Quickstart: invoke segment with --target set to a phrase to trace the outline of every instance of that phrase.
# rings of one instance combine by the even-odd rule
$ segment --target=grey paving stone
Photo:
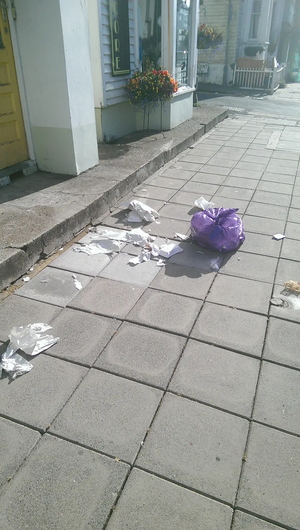
[[[249,205],[246,212],[247,214],[264,218],[268,218],[285,221],[287,217],[288,213],[288,207],[282,207],[269,204],[264,204],[252,201]]]
[[[255,189],[257,185],[257,181],[253,179],[239,178],[231,176],[230,176],[226,178],[226,179],[223,183],[224,186],[230,186],[234,188],[240,188],[252,190],[256,190]]]
[[[137,199],[138,197],[142,198],[142,202],[145,202],[145,199],[158,199],[161,201],[167,201],[174,195],[174,191],[166,188],[159,187],[150,185],[150,183],[144,183],[133,190],[134,196],[135,194]]]
[[[255,180],[255,181],[260,179],[264,171],[260,170],[242,169],[234,169],[230,172],[230,176],[239,178],[250,179]]]
[[[206,164],[201,168],[200,173],[202,172],[206,174],[210,174],[222,175],[227,176],[230,172],[231,170],[232,169],[223,167],[221,164],[217,166],[218,165],[214,166]]]
[[[128,466],[120,462],[115,462],[106,457],[52,436],[46,435],[41,442],[3,494],[0,504],[1,508],[0,525],[3,530],[17,530],[21,528],[30,528],[30,530],[51,529],[69,530],[71,528],[102,528],[126,477]]]
[[[71,272],[66,271],[49,267],[48,266],[18,290],[15,294],[17,295],[63,307],[81,292],[75,287],[74,279]],[[91,278],[80,274],[75,275],[84,288],[86,287],[91,280]]]
[[[115,209],[106,217],[102,220],[102,224],[108,227],[111,227],[115,229],[130,230],[130,229],[139,227],[143,228],[146,224],[145,220],[140,223],[132,223],[128,222],[126,215],[128,212],[128,210],[120,209]]]
[[[246,231],[245,236],[245,240],[243,244],[240,248],[241,253],[248,252],[255,254],[260,254],[264,256],[278,257],[280,253],[282,242],[281,240],[276,240],[269,236],[268,235],[258,234],[248,231]]]
[[[248,426],[248,421],[178,396],[167,394],[163,401],[149,433],[138,457],[137,464],[145,469],[158,473],[162,476],[230,503],[234,501],[238,483],[243,453],[245,448]]]
[[[296,196],[292,198],[292,201],[291,206],[294,208],[300,209],[300,197],[298,196]]]
[[[180,161],[185,162],[191,162],[199,164],[205,164],[210,158],[210,156],[204,156],[193,154],[193,150],[189,151],[191,152],[186,152],[186,154],[180,158]]]
[[[187,234],[190,230],[190,222],[188,221],[181,220],[161,217],[159,220],[161,224],[154,223],[154,222],[147,225],[145,229],[150,235],[157,236],[166,237],[171,239],[174,238],[175,233]]]
[[[201,196],[205,195],[206,199],[209,201],[213,194],[206,194],[203,190],[200,194],[196,192],[186,192],[180,189],[165,208],[164,212],[161,214],[169,217],[173,217],[178,219],[182,218],[183,219],[190,220],[192,214],[200,209],[194,205],[195,201]],[[182,208],[182,214],[180,218],[180,209],[174,208],[174,204],[186,205],[185,212]],[[174,216],[171,215],[174,210]],[[172,205],[172,208],[169,207]]]
[[[107,267],[99,273],[99,276],[105,278],[121,282],[124,282],[134,286],[135,285],[142,287],[147,287],[159,272],[159,268],[157,266],[157,262],[150,260],[148,262],[144,262],[138,265],[132,265],[127,262],[133,257],[128,254],[122,253],[113,259]]]
[[[229,158],[225,155],[219,155],[217,154],[211,158],[207,163],[208,165],[219,166],[225,167],[233,169],[236,166],[237,162],[238,161]]]
[[[191,161],[183,161],[181,158],[178,162],[174,163],[172,169],[185,170],[194,172],[200,170],[203,164],[204,163],[199,163]]]
[[[50,324],[54,317],[58,315],[62,308],[55,307],[48,304],[13,295],[11,295],[4,300],[0,305],[1,316],[0,321],[0,340],[4,341],[8,340],[8,336],[14,326],[25,326],[37,322],[43,322]]]
[[[272,192],[258,190],[254,194],[253,199],[254,201],[263,203],[268,204],[272,204],[282,206],[287,206],[287,208],[290,204],[290,197],[289,195],[285,195],[282,193],[270,193]]]
[[[122,375],[146,383],[165,388],[171,376],[185,343],[185,339],[175,335],[162,332],[142,326],[138,326],[130,323],[124,323],[121,327],[95,363],[96,367]]]
[[[295,196],[299,197],[300,195],[300,185],[295,185],[294,188],[293,192],[294,196]]]
[[[72,247],[62,254],[52,262],[51,261],[50,267],[54,267],[56,268],[92,276],[96,276],[110,261],[111,258],[107,255],[88,255],[84,253],[74,252]]]
[[[8,417],[27,424],[42,430],[45,430],[53,420],[77,386],[87,372],[85,368],[42,354],[32,360],[33,367],[31,371],[25,375],[16,379],[10,384],[8,378],[2,378],[0,386],[0,413]]]
[[[277,265],[277,259],[267,256],[242,252],[238,252],[229,257],[225,256],[220,273],[223,274],[227,274],[231,276],[237,276],[269,283],[273,283]]]
[[[300,259],[300,241],[293,240],[289,239],[284,239],[283,242],[282,246],[281,257],[290,260],[294,260],[299,261]]]
[[[91,366],[116,331],[120,324],[118,321],[83,312],[65,308],[52,323],[53,329],[51,333],[60,337],[60,341],[48,351],[49,354],[67,360],[85,364]]]
[[[287,281],[300,277],[300,263],[296,261],[292,261],[283,259],[280,259],[278,265],[276,277],[275,282],[282,285]]]
[[[263,156],[259,157],[254,155],[248,154],[248,150],[245,155],[244,154],[240,160],[240,162],[246,162],[263,164],[267,164],[269,162],[270,158],[266,156]]]
[[[251,162],[243,161],[239,161],[235,167],[235,169],[241,170],[262,171],[266,168],[267,163],[263,163],[262,161],[257,159],[256,162],[250,161]]]
[[[13,476],[24,460],[30,453],[41,437],[38,432],[0,417],[1,444],[0,445],[0,487],[4,486]]]
[[[278,183],[266,181],[260,181],[257,187],[257,190],[268,192],[271,192],[281,194],[291,194],[293,190],[293,185],[289,184]]]
[[[129,254],[130,255],[128,259],[132,257],[133,256],[137,256],[141,254],[142,248],[142,247],[132,244],[126,244],[122,250],[121,249],[121,253]],[[158,237],[156,237],[154,243],[155,241],[155,245],[160,246],[167,243],[165,242],[167,241],[171,243],[178,243],[178,240],[174,239],[174,240]]]
[[[295,164],[293,165],[288,164],[288,160],[287,163],[283,165],[278,165],[277,160],[275,161],[271,160],[268,165],[266,169],[267,172],[271,172],[277,174],[284,175],[288,175],[295,176],[297,171],[297,167]]]
[[[250,515],[237,510],[235,513],[233,526],[231,530],[279,530],[281,527],[274,525],[256,517]]]
[[[144,288],[135,285],[134,287],[124,282],[118,282],[103,278],[96,278],[91,283],[87,289],[83,290],[77,298],[69,305],[74,308],[79,309],[117,318],[124,318],[136,302],[143,292]]]
[[[245,201],[240,199],[228,198],[221,197],[217,192],[213,197],[212,199],[218,207],[231,208],[238,208],[238,212],[239,214],[243,214],[246,210],[248,206],[249,202],[250,201]]]
[[[225,143],[225,147],[242,148],[247,149],[251,144],[250,142],[246,141],[245,142],[234,140],[230,140]]]
[[[290,208],[289,212],[288,219],[289,222],[300,223],[300,209],[298,209]]]
[[[261,356],[267,323],[266,317],[227,307],[209,303],[206,302],[197,320],[191,336],[197,339],[220,346],[259,357]]]
[[[252,424],[246,460],[244,466],[239,491],[237,506],[271,520],[275,523],[279,523],[299,530],[299,505],[300,475],[299,470],[300,448],[300,438],[260,425]]]
[[[257,233],[266,234],[272,236],[278,233],[283,233],[285,226],[285,220],[280,220],[272,219],[264,217],[263,222],[261,217],[258,217],[247,214],[243,216],[243,221],[244,227],[247,231]]]
[[[287,161],[293,160],[298,161],[299,159],[299,154],[291,152],[285,152],[282,150],[278,150],[276,151],[271,151],[272,155],[272,159],[289,160]]]
[[[299,422],[300,408],[300,396],[299,392],[300,380],[300,373],[299,371],[265,362],[263,362],[260,374],[259,381],[255,403],[253,418],[258,421],[298,435],[300,434],[300,426]]]
[[[166,261],[165,267],[161,269],[159,273],[151,284],[151,288],[160,290],[172,293],[191,297],[195,298],[204,299],[216,274],[202,274],[200,270],[189,266],[182,266]]]
[[[186,183],[186,179],[183,179],[169,178],[165,176],[155,176],[150,179],[145,186],[150,185],[155,187],[159,187],[178,190]]]
[[[187,221],[191,221],[192,214],[199,210],[194,205],[194,201],[198,198],[197,194],[188,194],[189,193],[179,192],[182,198],[180,199],[185,201],[184,203],[178,204],[172,201],[167,204],[161,209],[160,214],[162,217],[167,218]],[[191,202],[188,202],[190,198],[191,198]],[[176,193],[177,197],[178,199],[178,195]],[[188,196],[191,195],[192,197]]]
[[[269,181],[277,183],[292,184],[294,183],[295,179],[295,177],[290,175],[286,175],[278,174],[273,172],[269,172],[265,171],[263,175],[261,180],[264,181]]]
[[[140,447],[142,441],[151,422],[162,395],[161,391],[120,377],[92,369],[88,374],[56,419],[51,429],[52,432],[118,458],[131,462],[135,457]]]
[[[240,199],[247,201],[248,201],[252,198],[253,192],[252,190],[244,188],[236,188],[236,189],[230,186],[221,186],[218,190],[216,196],[221,197],[239,200]]]
[[[207,298],[207,301],[213,302],[224,305],[264,314],[267,314],[272,290],[272,286],[269,284],[246,279],[239,278],[222,275],[218,275]]]
[[[300,362],[298,348],[300,337],[300,333],[299,324],[270,317],[269,322],[268,329],[266,337],[266,341],[263,356],[264,359],[274,361],[289,366],[300,369]]]
[[[262,149],[258,147],[260,146],[251,146],[251,144],[248,150],[247,148],[246,154],[249,155],[257,157],[255,158],[264,157],[268,157],[270,158],[272,154],[272,151],[266,149]]]
[[[181,530],[185,528],[189,530],[206,530],[210,528],[216,530],[230,530],[232,511],[229,507],[205,497],[140,470],[134,468],[127,482],[117,506],[114,511],[107,527],[108,530],[120,530],[126,528],[133,530]]]
[[[168,177],[172,179],[179,179],[188,180],[192,177],[195,172],[196,171],[190,171],[186,169],[174,169],[174,167],[172,167],[172,168],[164,170],[163,168],[161,175],[164,177]]]
[[[191,329],[202,304],[200,300],[190,298],[153,290],[147,290],[127,317],[129,320],[160,329],[185,335],[188,335]]]
[[[300,322],[300,311],[295,309],[277,306],[270,304],[270,315],[278,318],[287,320],[295,322]],[[289,294],[282,285],[275,285],[272,294],[272,298],[281,298],[281,295]],[[294,262],[297,263],[299,262]]]
[[[201,196],[207,196],[211,197],[214,193],[218,191],[219,187],[218,185],[194,181],[192,180],[183,186],[183,187],[181,191],[176,194],[178,197],[178,195],[183,193],[184,192],[188,192],[193,194],[197,194],[197,198]],[[194,206],[194,199],[190,204]]]
[[[223,183],[227,176],[223,175],[219,175],[207,173],[203,173],[197,172],[189,182],[190,183],[195,182],[206,183],[214,185],[219,185]]]
[[[243,155],[246,151],[246,148],[236,148],[227,146],[221,148],[218,153],[219,154],[223,156],[225,154],[229,156],[227,157],[233,159],[231,160],[236,160],[238,161]]]
[[[168,259],[167,263],[173,263],[185,267],[189,267],[198,269],[203,272],[212,274],[213,270],[211,266],[211,260],[218,259],[219,267],[221,267],[224,256],[218,252],[201,247],[196,243],[183,241],[179,243],[178,242],[178,246],[183,249],[183,252],[175,255]]]
[[[252,408],[259,368],[259,361],[239,354],[197,341],[189,340],[169,387],[171,391],[235,413],[250,417]]]

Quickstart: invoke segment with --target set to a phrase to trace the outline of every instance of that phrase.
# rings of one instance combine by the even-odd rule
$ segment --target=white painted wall
[[[38,166],[47,171],[72,174],[77,174],[98,163],[98,158],[94,111],[93,92],[89,50],[87,11],[86,0],[18,0],[14,0],[17,12],[16,30],[19,46],[32,133]]]

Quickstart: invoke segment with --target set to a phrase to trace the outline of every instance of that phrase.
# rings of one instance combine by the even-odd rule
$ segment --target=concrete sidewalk
[[[102,255],[91,256],[68,249],[1,304],[0,339],[4,344],[12,326],[38,322],[50,323],[61,342],[33,360],[33,370],[10,384],[6,376],[0,382],[1,463],[0,530],[40,529],[177,530],[273,530],[281,528],[300,530],[300,384],[299,329],[300,311],[269,305],[271,295],[280,296],[285,280],[300,280],[300,223],[299,128],[292,122],[260,117],[242,116],[229,118],[134,189],[128,198],[139,198],[160,212],[160,223],[141,224],[158,242],[174,238],[175,231],[188,235],[195,198],[202,196],[223,207],[238,207],[245,225],[246,239],[239,251],[225,256],[219,272],[211,271],[210,260],[217,255],[188,242],[180,243],[184,251],[168,260],[162,269],[153,260],[131,268],[127,261],[139,251],[128,243],[112,259]],[[123,210],[117,207],[101,221],[102,227],[129,228]],[[74,285],[74,272],[84,287],[80,292]],[[278,233],[287,235],[283,242],[271,238]],[[88,233],[82,242],[91,240]]]

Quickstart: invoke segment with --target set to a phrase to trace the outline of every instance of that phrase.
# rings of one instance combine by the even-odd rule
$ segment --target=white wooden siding
[[[126,101],[124,94],[123,87],[128,76],[112,76],[112,69],[111,42],[109,14],[109,0],[99,0],[99,13],[100,37],[103,83],[103,106],[108,106]],[[134,1],[128,1],[129,11],[129,30],[130,52],[130,68],[132,74],[135,69],[136,60],[135,53],[136,46],[135,48],[134,7]]]

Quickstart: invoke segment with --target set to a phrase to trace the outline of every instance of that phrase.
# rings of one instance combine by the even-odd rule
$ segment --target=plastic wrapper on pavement
[[[236,213],[239,209],[213,208],[212,209],[196,212],[193,216],[191,222],[191,238],[202,247],[221,252],[226,252],[234,250],[240,246],[245,239],[243,225],[242,221]]]

